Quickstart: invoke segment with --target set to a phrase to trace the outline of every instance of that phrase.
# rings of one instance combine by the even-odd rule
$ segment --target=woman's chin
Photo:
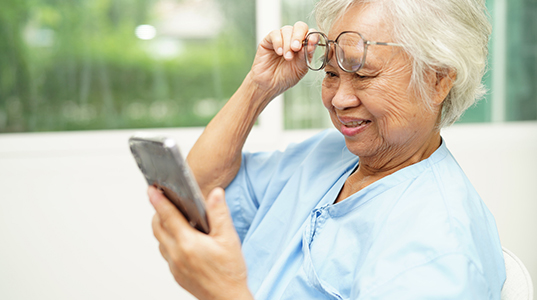
[[[362,142],[358,141],[355,139],[345,136],[345,140],[347,149],[352,153],[357,156],[362,157],[366,157],[371,156],[375,153],[371,150],[375,148],[371,145],[365,144]]]

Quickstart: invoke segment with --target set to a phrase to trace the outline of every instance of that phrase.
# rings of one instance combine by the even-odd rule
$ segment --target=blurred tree
[[[25,120],[25,117],[30,116],[35,109],[32,105],[32,88],[30,84],[31,78],[28,65],[27,54],[27,49],[22,37],[22,27],[28,18],[28,4],[26,0],[3,0],[2,7],[0,10],[0,131],[21,131],[32,130],[32,124],[31,120]]]
[[[244,5],[234,0],[223,0],[222,7],[227,21],[219,35],[211,39],[194,39],[177,41],[183,50],[179,56],[164,58],[155,58],[153,49],[156,42],[140,40],[133,34],[138,25],[158,20],[153,8],[159,1],[155,0],[1,0],[3,8],[0,13],[0,132],[75,130],[183,126],[196,126],[205,125],[219,107],[236,89],[249,69],[255,49],[255,27],[247,22],[254,22],[253,4]],[[250,14],[245,18],[240,18],[240,14]]]

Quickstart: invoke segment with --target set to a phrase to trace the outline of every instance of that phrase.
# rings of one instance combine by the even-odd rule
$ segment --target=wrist
[[[236,294],[233,298],[233,300],[255,300],[249,289],[246,287],[243,289],[242,289],[240,293]]]
[[[240,286],[226,286],[225,291],[219,290],[218,294],[213,294],[213,297],[209,299],[211,299],[216,300],[214,299],[221,300],[254,300],[254,298],[252,294],[247,286],[246,282],[245,284]],[[204,298],[202,299],[206,299],[208,298]]]
[[[254,74],[250,71],[245,78],[240,88],[245,88],[251,96],[252,101],[260,104],[263,108],[281,93],[275,89],[268,88],[262,84],[259,83],[255,78]]]

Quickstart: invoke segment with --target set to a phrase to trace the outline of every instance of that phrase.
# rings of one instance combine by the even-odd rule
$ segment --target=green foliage
[[[21,26],[27,18],[27,7],[26,2],[15,0],[4,0],[0,14],[0,125],[5,124],[4,127],[8,125],[19,123],[23,115],[31,113],[36,108],[31,106],[29,99],[31,98],[30,76],[28,63],[25,59],[27,52],[24,44],[21,38]],[[8,112],[16,116],[16,120],[8,120]],[[22,102],[18,100],[20,98],[27,101]]]
[[[71,1],[46,0],[1,0],[4,8],[0,12],[0,132],[45,131],[190,126],[204,126],[222,104],[229,98],[239,85],[249,68],[253,53],[249,44],[255,37],[246,35],[236,26],[225,25],[228,29],[212,39],[181,41],[182,49],[179,55],[172,58],[155,57],[151,42],[138,39],[134,34],[136,26],[149,21],[153,0],[83,0]]]
[[[508,41],[506,54],[508,58],[507,71],[507,97],[513,102],[507,107],[506,120],[537,120],[537,1],[533,0],[512,0],[508,2],[508,10],[507,17],[508,21],[507,36]]]

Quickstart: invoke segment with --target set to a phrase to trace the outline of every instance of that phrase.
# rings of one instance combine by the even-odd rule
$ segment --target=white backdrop
[[[0,298],[9,300],[44,299],[64,300],[71,299],[193,299],[190,295],[177,286],[159,253],[156,241],[152,235],[150,223],[153,212],[145,193],[146,185],[129,152],[127,140],[134,130],[61,133],[13,134],[0,134]],[[496,218],[503,244],[522,259],[535,279],[537,275],[537,190],[537,122],[488,125],[456,125],[444,131],[443,135],[449,147],[489,207]],[[283,149],[289,142],[303,140],[318,131],[286,131],[277,136],[264,134],[261,129],[255,129],[245,148],[252,150]],[[151,130],[155,132],[175,137],[186,154],[202,129],[185,129]]]

